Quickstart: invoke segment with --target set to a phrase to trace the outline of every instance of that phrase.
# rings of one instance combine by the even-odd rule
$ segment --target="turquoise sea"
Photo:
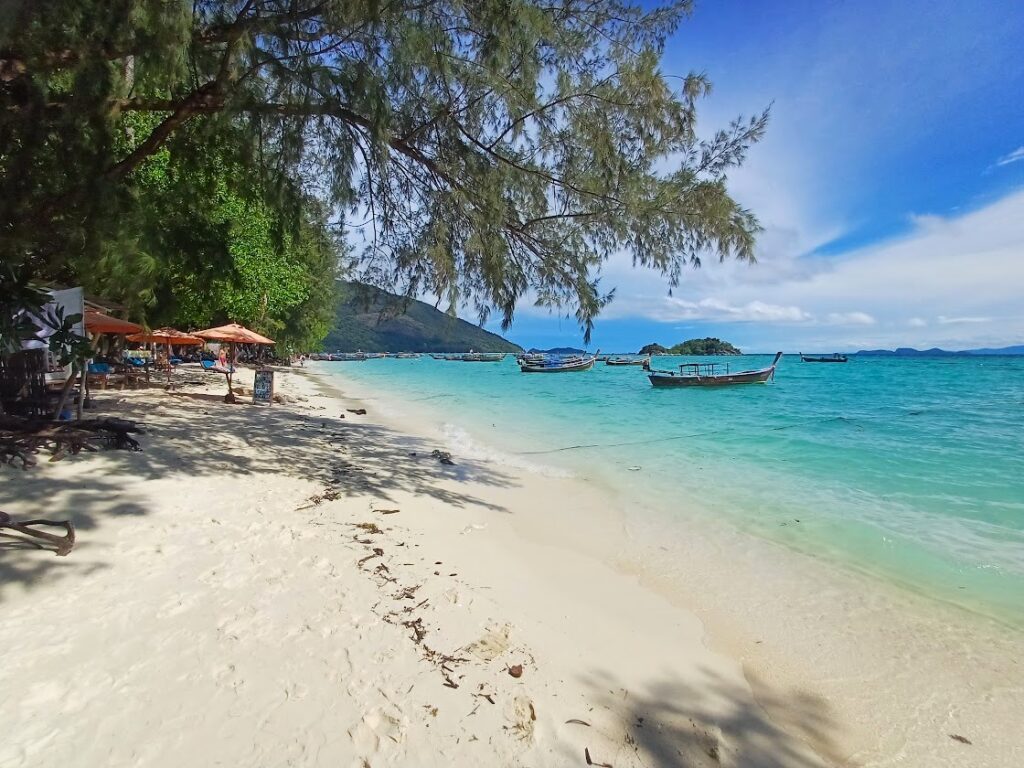
[[[522,375],[511,356],[501,363],[444,362],[428,358],[320,364],[369,390],[390,394],[433,415],[459,438],[492,449],[493,455],[534,467],[569,471],[639,502],[634,513],[670,517],[683,512],[717,518],[751,534],[1015,626],[1024,627],[1024,357],[945,358],[851,358],[848,364],[808,364],[789,354],[781,362],[774,383],[717,389],[654,390],[640,367],[610,367],[600,363],[587,373]],[[767,366],[770,355],[723,359],[735,370]],[[654,358],[657,368],[672,368],[684,358]]]

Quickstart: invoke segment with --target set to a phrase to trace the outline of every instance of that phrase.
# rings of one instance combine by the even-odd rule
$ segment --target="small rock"
[[[508,668],[508,672],[510,676],[517,679],[521,677],[523,673],[523,669],[522,665],[518,664],[512,666]]]

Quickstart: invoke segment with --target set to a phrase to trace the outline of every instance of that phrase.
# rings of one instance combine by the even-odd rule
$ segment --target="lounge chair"
[[[98,362],[88,364],[88,380],[91,387],[98,383],[101,390],[105,390],[109,381],[120,381],[123,385],[125,377],[121,374],[117,373],[109,363]]]
[[[201,361],[202,370],[224,374],[236,372],[233,366],[229,366],[229,368],[224,368],[219,366],[217,360],[207,360],[205,359]]]

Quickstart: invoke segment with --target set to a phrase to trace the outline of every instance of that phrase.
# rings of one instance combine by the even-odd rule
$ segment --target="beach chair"
[[[126,357],[124,361],[125,363],[125,375],[126,383],[136,388],[143,378],[148,385],[150,378],[150,368],[146,359],[135,357]]]
[[[219,366],[216,360],[207,360],[205,359],[200,361],[203,370],[220,374],[235,373],[235,370],[233,366],[229,366],[229,368],[224,368]]]
[[[124,378],[123,374],[117,373],[110,364],[100,362],[88,364],[87,374],[90,387],[94,387],[98,382],[100,390],[105,390],[111,381],[115,382],[120,381],[123,389]]]

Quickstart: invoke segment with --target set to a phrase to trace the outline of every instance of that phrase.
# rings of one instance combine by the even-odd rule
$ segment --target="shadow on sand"
[[[508,487],[514,478],[480,462],[454,457],[455,465],[441,464],[430,452],[441,447],[375,424],[359,423],[359,417],[337,413],[343,406],[330,400],[330,411],[310,402],[299,409],[223,403],[222,395],[199,393],[163,393],[153,388],[140,393],[96,393],[95,415],[113,415],[138,421],[148,431],[140,436],[143,452],[111,451],[81,454],[61,461],[75,465],[68,471],[50,472],[45,456],[39,456],[40,466],[23,472],[0,466],[0,509],[16,517],[40,517],[71,520],[79,532],[93,530],[108,516],[146,515],[145,499],[131,490],[141,479],[180,478],[184,488],[195,478],[215,476],[241,476],[273,473],[317,481],[342,497],[370,496],[387,502],[398,492],[425,496],[455,507],[475,505],[501,512],[507,511],[472,494],[470,485]],[[30,588],[49,574],[67,576],[105,566],[77,561],[76,557],[57,558],[19,546],[0,548],[0,591],[17,584]]]
[[[617,766],[645,766],[649,768],[708,767],[725,765],[749,768],[819,768],[843,763],[833,737],[836,727],[826,701],[807,693],[759,692],[755,701],[747,688],[704,668],[695,681],[660,680],[640,690],[624,690],[612,674],[599,669],[584,682],[592,691],[594,708],[592,728],[573,733],[590,740],[593,760]],[[769,718],[769,713],[785,713],[788,733]],[[580,755],[567,753],[565,758],[579,760]],[[611,714],[607,728],[600,721]],[[621,724],[627,723],[624,734]]]

